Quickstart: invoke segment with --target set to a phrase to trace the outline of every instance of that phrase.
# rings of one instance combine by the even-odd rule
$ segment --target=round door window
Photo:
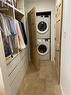
[[[39,53],[43,54],[47,52],[47,47],[44,45],[40,45],[38,48]]]
[[[43,21],[41,21],[38,25],[38,27],[39,31],[43,32],[44,31],[47,29],[47,24]]]

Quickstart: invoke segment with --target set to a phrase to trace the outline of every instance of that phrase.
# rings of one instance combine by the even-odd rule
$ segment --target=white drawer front
[[[25,63],[26,59],[25,57],[23,58],[22,59],[15,69],[14,70],[10,75],[9,77],[10,83],[11,85],[13,81],[14,80],[18,73],[21,69]]]
[[[18,73],[11,86],[11,87],[13,94],[14,95],[16,95],[17,91],[18,90],[21,83],[25,74],[27,67],[26,69],[27,65],[26,67],[26,61],[25,63],[22,67]]]
[[[7,68],[8,66],[8,74],[9,76],[18,64],[19,64],[20,60],[20,55],[17,55],[10,64],[8,64]]]
[[[24,59],[26,55],[26,51],[24,50],[18,54],[13,60],[10,64],[8,64],[7,68],[8,66],[8,75],[10,75],[19,63],[20,63],[23,57]]]

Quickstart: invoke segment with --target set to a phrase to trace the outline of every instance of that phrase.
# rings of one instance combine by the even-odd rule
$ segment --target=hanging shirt
[[[25,44],[23,40],[23,38],[19,24],[17,20],[16,21],[16,28],[18,37],[19,45],[19,49],[23,49],[26,48]]]
[[[11,34],[7,26],[6,20],[4,16],[0,13],[0,19],[2,26],[2,27],[4,31],[3,31],[6,37],[11,35]]]
[[[7,17],[6,22],[7,20],[7,24],[9,28],[12,35],[15,36],[16,34],[16,26],[14,22],[13,18],[9,17]]]
[[[6,57],[11,55],[12,58],[13,56],[13,54],[10,46],[9,41],[10,40],[8,36],[7,38],[4,33],[2,28],[0,27],[1,32],[3,41],[4,48],[5,56]]]
[[[8,51],[8,54],[10,54],[13,55],[13,48],[12,48],[12,42],[11,42],[11,39],[10,36],[11,36],[11,34],[10,31],[9,31],[8,26],[7,26],[6,17],[2,15],[0,12],[0,25],[1,25],[1,27],[2,27],[3,31],[2,31],[2,35],[3,35],[4,50],[5,50],[5,54],[6,56],[9,56],[7,55],[7,51]],[[10,50],[10,51],[7,50]],[[9,46],[9,47],[8,46]],[[11,51],[11,52],[10,52]]]
[[[16,35],[17,37],[16,26],[15,22],[12,17],[7,17],[7,24],[9,29],[11,33],[11,37],[13,49],[13,53],[18,53],[18,45]]]
[[[20,28],[22,33],[25,45],[27,45],[27,39],[25,31],[24,24],[23,23],[19,21]]]

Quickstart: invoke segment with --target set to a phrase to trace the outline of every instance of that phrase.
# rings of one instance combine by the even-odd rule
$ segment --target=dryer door
[[[48,47],[44,44],[42,44],[38,46],[38,53],[41,55],[46,55],[48,52]]]
[[[37,29],[38,33],[46,33],[48,31],[49,25],[47,22],[48,21],[42,20],[44,21],[40,21],[37,26],[38,31]]]

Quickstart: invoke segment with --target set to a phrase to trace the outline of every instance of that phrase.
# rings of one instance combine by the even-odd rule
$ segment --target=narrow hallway
[[[40,70],[36,72],[36,71],[32,65],[30,66],[29,70],[28,70],[26,75],[24,79],[18,92],[17,95],[61,95],[60,88],[58,84],[57,83],[55,76],[55,69],[53,64],[50,63],[52,62],[47,62],[49,63],[42,63],[40,67]]]

